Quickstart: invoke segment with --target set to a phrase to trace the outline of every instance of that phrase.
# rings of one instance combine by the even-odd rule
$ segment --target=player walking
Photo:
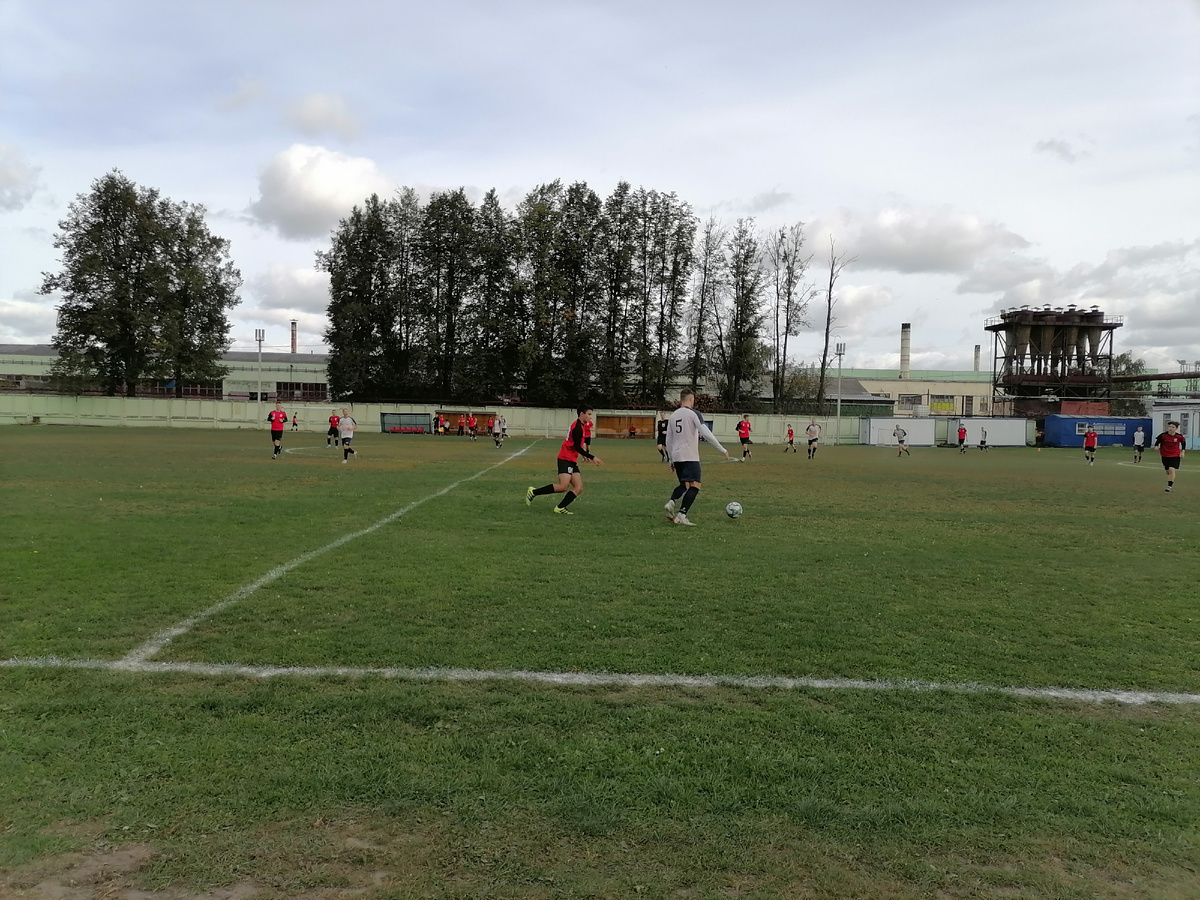
[[[729,453],[719,442],[694,409],[694,392],[686,387],[680,393],[680,405],[668,420],[667,441],[666,448],[678,483],[665,507],[669,519],[676,525],[694,526],[687,515],[698,496],[701,486],[701,465],[699,459],[699,441],[701,437],[729,459]]]
[[[298,413],[293,413],[291,420],[291,431],[298,431]]]
[[[957,431],[958,445],[959,451],[961,455],[966,453],[966,447],[967,429],[961,423]]]
[[[814,417],[804,431],[807,437],[808,459],[814,459],[817,451],[822,428]]]
[[[1088,424],[1086,432],[1084,436],[1084,446],[1085,458],[1089,465],[1094,465],[1094,461],[1098,440],[1098,434],[1095,430],[1093,424]]]
[[[989,448],[987,442],[987,431],[985,428],[981,428],[981,434],[979,444],[979,450],[982,452],[988,452]]]
[[[477,441],[477,429],[478,419],[473,413],[469,416],[468,423],[468,429],[469,435],[472,441]]]
[[[350,415],[348,409],[343,408],[338,426],[343,452],[342,464],[347,464],[350,456],[357,458],[357,451],[350,446],[357,426],[355,419]]]
[[[743,461],[748,458],[752,459],[752,452],[750,448],[752,443],[750,438],[751,428],[748,414],[736,425],[736,430],[742,446],[742,457]]]
[[[288,422],[288,415],[284,412],[280,401],[276,401],[275,409],[268,413],[267,420],[270,424],[271,435],[273,446],[272,460],[277,458],[281,455],[284,427]]]
[[[1156,437],[1154,445],[1160,449],[1160,454],[1163,466],[1167,473],[1168,482],[1165,492],[1172,492],[1174,480],[1181,465],[1186,449],[1186,440],[1183,435],[1178,434],[1179,423],[1172,421],[1167,423],[1167,430]]]
[[[904,428],[897,424],[894,430],[893,435],[897,442],[898,448],[898,457],[904,454],[911,455],[906,443],[907,433]]]
[[[1133,436],[1134,463],[1141,463],[1143,453],[1145,446],[1146,435],[1142,426],[1139,426]]]
[[[787,443],[784,451],[785,455],[790,449],[793,453],[797,452],[794,443],[794,432],[791,424],[788,424],[787,429]]]
[[[659,415],[659,419],[656,423],[656,448],[660,454],[661,460],[665,462],[671,461],[666,450],[666,439],[668,423],[668,413],[662,410]]]
[[[339,426],[340,417],[336,411],[328,418],[329,426],[327,433],[327,447],[331,446],[335,448],[339,446]]]
[[[572,515],[567,507],[583,492],[583,483],[578,462],[580,456],[597,465],[603,465],[602,460],[589,452],[585,445],[585,424],[591,424],[593,409],[588,406],[582,405],[577,408],[577,418],[570,427],[566,438],[563,442],[557,457],[558,471],[558,481],[539,488],[527,487],[525,501],[527,506],[531,505],[533,497],[565,492],[565,496],[553,509],[554,513],[562,515]]]

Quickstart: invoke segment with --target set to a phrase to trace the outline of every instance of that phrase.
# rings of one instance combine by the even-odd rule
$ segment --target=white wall
[[[1033,426],[1033,420],[1010,418],[982,418],[957,418],[949,420],[947,438],[950,445],[957,445],[957,433],[960,423],[967,428],[967,445],[974,447],[978,445],[982,428],[988,431],[988,445],[992,447],[1007,446],[1026,446],[1032,442],[1030,432]]]
[[[882,446],[896,446],[896,440],[893,436],[894,429],[900,425],[907,433],[907,442],[909,446],[927,446],[931,447],[935,445],[935,420],[931,418],[872,418],[860,418],[860,426],[859,443]]]

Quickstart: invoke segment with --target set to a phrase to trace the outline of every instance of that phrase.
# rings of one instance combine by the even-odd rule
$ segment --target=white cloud
[[[0,144],[0,210],[16,211],[22,209],[32,198],[38,187],[38,179],[41,169],[28,162],[18,147]]]
[[[876,284],[854,285],[835,285],[834,293],[833,324],[838,340],[843,340],[847,337],[855,337],[874,331],[874,323],[879,312],[893,303],[893,292],[888,286]],[[807,317],[809,324],[805,331],[824,331],[826,317],[826,305],[824,292],[820,291],[813,297]]]
[[[329,273],[311,269],[296,268],[276,263],[270,265],[266,273],[249,280],[249,292],[257,299],[259,308],[263,310],[279,310],[323,314],[328,306],[329,296]]]
[[[299,101],[288,106],[286,115],[288,122],[297,128],[307,137],[319,137],[326,134],[333,134],[346,141],[354,140],[361,131],[361,122],[350,113],[344,100],[339,94],[329,93],[314,93],[306,96]]]
[[[274,157],[263,170],[259,179],[260,198],[250,206],[250,213],[259,224],[276,229],[283,237],[297,239],[323,237],[356,205],[373,193],[388,194],[395,188],[394,183],[382,174],[372,159],[353,157],[318,146],[296,144]]]
[[[34,290],[16,291],[12,299],[0,299],[0,343],[48,343],[56,330],[57,324],[56,299],[52,297],[39,297]]]
[[[827,248],[830,235],[836,240],[836,252],[856,257],[855,268],[913,273],[951,273],[968,271],[978,261],[1004,252],[1029,247],[1028,241],[997,223],[986,221],[978,215],[958,211],[948,207],[910,208],[887,207],[865,215],[849,210],[843,210],[817,217],[809,228],[811,248]]]

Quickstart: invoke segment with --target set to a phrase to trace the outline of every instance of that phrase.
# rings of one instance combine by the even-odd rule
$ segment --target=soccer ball
[[[726,513],[731,519],[735,519],[739,517],[743,514],[743,510],[742,505],[738,502],[735,501],[728,503],[725,509]]]

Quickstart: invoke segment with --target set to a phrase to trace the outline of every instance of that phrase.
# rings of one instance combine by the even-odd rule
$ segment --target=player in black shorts
[[[666,411],[661,411],[659,420],[656,424],[656,448],[660,454],[661,461],[669,462],[669,457],[666,450],[666,440],[668,420]]]

